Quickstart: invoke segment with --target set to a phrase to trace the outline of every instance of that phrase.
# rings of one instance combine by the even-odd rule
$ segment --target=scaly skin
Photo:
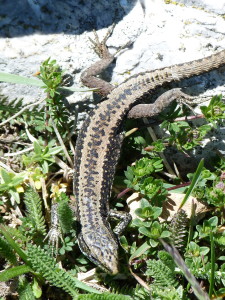
[[[208,57],[194,61],[173,66],[153,71],[148,71],[131,77],[119,86],[113,89],[109,94],[106,101],[102,102],[91,113],[85,122],[81,130],[77,141],[75,159],[75,178],[74,183],[75,197],[77,200],[77,218],[80,224],[79,245],[82,252],[88,256],[90,260],[103,269],[115,275],[118,271],[118,245],[116,237],[110,227],[108,220],[109,213],[108,204],[116,166],[120,153],[121,146],[123,138],[121,126],[123,121],[130,109],[142,99],[145,95],[154,93],[157,88],[169,82],[177,81],[207,72],[225,65],[225,50]],[[158,103],[159,107],[165,107],[164,103]]]

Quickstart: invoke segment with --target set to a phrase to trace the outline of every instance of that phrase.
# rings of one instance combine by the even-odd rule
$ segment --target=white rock
[[[112,83],[118,84],[133,74],[147,70],[159,68],[200,58],[211,54],[225,47],[225,21],[220,15],[225,12],[223,1],[217,1],[213,4],[206,0],[197,2],[201,8],[204,4],[204,11],[193,6],[193,1],[180,1],[185,2],[186,6],[170,4],[165,4],[164,0],[147,0],[137,1],[133,8],[131,0],[112,1],[110,6],[103,0],[94,6],[89,3],[84,4],[67,0],[62,3],[58,1],[43,0],[38,2],[34,0],[24,0],[23,8],[19,3],[7,3],[4,8],[12,13],[6,17],[0,15],[2,24],[0,46],[1,53],[0,64],[0,71],[12,73],[30,77],[39,70],[40,63],[49,57],[57,60],[64,70],[74,75],[74,87],[80,87],[79,73],[98,59],[94,52],[88,38],[93,37],[93,33],[82,28],[88,27],[93,29],[97,23],[102,29],[98,30],[98,34],[103,37],[108,29],[103,25],[108,15],[108,20],[112,19],[112,12],[119,10],[123,14],[116,21],[115,17],[116,26],[113,33],[108,42],[111,51],[114,52],[129,41],[134,42],[131,48],[122,50],[118,55],[116,65],[112,74]],[[35,101],[40,95],[40,91],[33,87],[19,86],[15,87],[7,84],[0,84],[1,93],[12,99],[16,97],[23,98],[25,102]],[[67,98],[70,103],[91,98],[89,93],[76,93]],[[214,73],[208,77],[208,82],[218,80]],[[19,10],[24,17],[21,22],[20,15],[15,13]],[[212,95],[217,93],[216,89],[209,89]],[[89,22],[85,17],[86,15],[94,18]],[[219,87],[218,91],[223,92],[225,88]],[[7,32],[11,37],[4,38]],[[219,9],[220,14],[213,12]],[[143,3],[145,3],[145,12],[143,8]],[[49,30],[49,34],[45,33]]]
[[[74,77],[74,87],[81,87],[80,78],[80,73],[98,59],[87,37],[93,37],[92,29],[97,28],[98,33],[102,38],[111,24],[115,22],[116,26],[112,35],[108,41],[109,49],[114,52],[129,41],[133,42],[133,46],[118,53],[115,67],[110,75],[112,83],[118,84],[130,76],[146,70],[160,68],[174,64],[182,63],[207,56],[225,48],[225,21],[223,17],[225,13],[225,4],[224,0],[213,1],[209,0],[177,0],[178,5],[167,4],[162,0],[140,0],[136,2],[132,0],[91,1],[75,0],[54,1],[48,0],[22,0],[20,1],[5,1],[4,5],[0,3],[0,72],[6,72],[31,77],[38,71],[41,63],[49,57],[56,59],[59,65]],[[188,92],[197,94],[205,92],[211,96],[220,93],[225,93],[225,78],[223,69],[196,79],[186,80],[182,85],[188,88]],[[44,97],[43,90],[33,87],[0,83],[0,94],[8,97],[9,101],[18,98],[24,98],[25,103],[34,102]],[[75,93],[67,98],[70,103],[75,103],[79,101],[89,101],[92,97],[91,93]]]

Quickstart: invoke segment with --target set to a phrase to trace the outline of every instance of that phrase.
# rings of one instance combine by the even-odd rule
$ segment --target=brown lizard
[[[98,88],[97,92],[107,97],[107,99],[99,104],[90,114],[83,124],[78,137],[75,152],[75,174],[74,185],[75,201],[73,204],[76,208],[76,216],[80,226],[80,231],[78,237],[79,246],[81,250],[88,258],[102,269],[114,274],[118,273],[118,243],[117,238],[121,233],[125,225],[129,223],[130,219],[129,214],[125,214],[125,218],[123,220],[121,213],[118,214],[114,211],[109,210],[108,203],[116,166],[120,153],[123,137],[122,123],[127,116],[132,117],[141,117],[154,116],[161,112],[172,101],[177,98],[186,96],[178,90],[172,90],[165,95],[157,99],[154,104],[149,104],[143,108],[137,104],[147,95],[155,93],[156,89],[170,82],[178,81],[207,72],[225,65],[225,49],[211,56],[190,62],[179,64],[152,71],[148,71],[134,75],[120,85],[115,87],[95,76],[103,71],[113,60],[114,56],[110,54],[105,44],[109,33],[101,43],[96,34],[96,41],[92,41],[101,60],[94,64],[83,73],[81,78],[83,83],[90,88]],[[109,219],[111,216],[118,217],[122,220],[113,231],[110,226]]]

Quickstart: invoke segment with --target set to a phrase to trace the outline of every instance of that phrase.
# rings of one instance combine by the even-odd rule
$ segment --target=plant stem
[[[214,287],[214,283],[215,269],[215,251],[214,238],[212,230],[210,233],[210,240],[211,256],[211,270],[210,279],[209,296],[211,299],[212,295]]]
[[[188,246],[193,237],[194,229],[193,231],[194,225],[195,211],[195,207],[193,199],[192,201],[191,214],[190,218],[189,229],[188,234],[188,238],[186,247]]]

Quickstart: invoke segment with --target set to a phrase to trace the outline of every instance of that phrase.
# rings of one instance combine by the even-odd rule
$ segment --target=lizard
[[[76,213],[76,217],[79,225],[78,244],[81,251],[95,264],[108,273],[115,274],[119,272],[118,265],[118,237],[131,219],[128,213],[123,214],[109,209],[109,201],[114,175],[124,136],[123,131],[123,123],[126,117],[137,118],[157,115],[174,100],[178,98],[185,98],[185,94],[177,89],[171,90],[164,94],[151,104],[146,104],[144,108],[139,104],[144,97],[155,93],[158,88],[163,86],[167,83],[178,81],[205,73],[225,65],[225,49],[219,52],[204,58],[155,70],[146,71],[132,76],[116,87],[115,87],[95,76],[99,74],[113,62],[115,56],[110,53],[106,45],[106,42],[113,29],[107,33],[104,39],[100,42],[95,32],[95,40],[91,40],[94,45],[95,50],[100,57],[99,61],[95,63],[82,73],[81,78],[82,83],[88,87],[96,89],[98,93],[106,98],[104,101],[99,103],[94,110],[92,110],[80,129],[76,143],[75,151],[74,178],[74,191],[75,199],[72,204],[73,209]],[[112,231],[109,221],[110,217],[118,217],[121,221]]]

